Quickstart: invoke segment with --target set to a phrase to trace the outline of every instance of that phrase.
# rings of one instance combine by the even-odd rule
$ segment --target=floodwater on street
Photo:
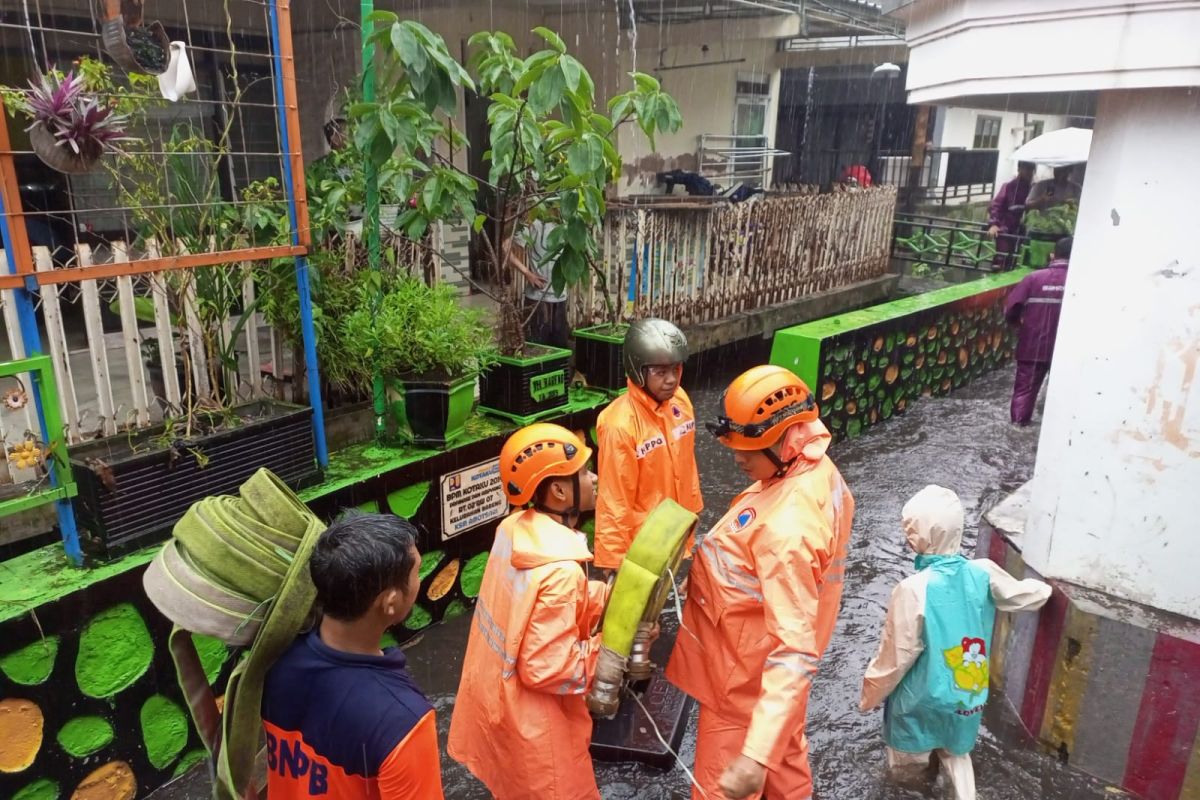
[[[1038,428],[1017,429],[1007,421],[1012,370],[1000,370],[944,399],[927,399],[912,405],[907,413],[834,448],[831,454],[855,495],[857,511],[838,628],[815,681],[808,712],[808,731],[817,798],[825,800],[900,800],[941,797],[942,784],[904,789],[887,783],[882,771],[881,712],[861,716],[856,709],[862,673],[874,652],[892,587],[912,570],[912,558],[898,526],[901,507],[910,496],[930,482],[949,487],[959,493],[967,512],[966,553],[972,555],[978,516],[1031,476]],[[1066,768],[1020,741],[1019,729],[997,695],[991,704],[974,754],[979,800],[1109,800],[1123,795]],[[437,708],[446,796],[450,800],[485,800],[490,794],[465,769],[445,756],[444,747],[470,624],[469,615],[430,630],[407,650],[411,671]],[[668,800],[689,796],[689,781],[681,768],[662,771],[637,764],[596,764],[598,781],[605,800]],[[699,435],[697,449],[706,506],[700,528],[713,524],[744,483],[727,452],[706,434]],[[686,380],[700,422],[714,415],[724,383],[745,365],[765,360],[765,352],[740,353],[700,367],[701,380]],[[679,755],[689,766],[694,757],[695,717],[694,711]],[[161,794],[180,799],[204,796],[194,780],[192,789],[168,788]]]

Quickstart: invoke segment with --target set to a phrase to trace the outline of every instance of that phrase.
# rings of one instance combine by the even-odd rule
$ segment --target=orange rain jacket
[[[820,421],[793,426],[785,434],[782,459],[798,458],[784,477],[755,483],[734,500],[728,512],[704,537],[691,570],[682,626],[666,671],[667,678],[721,718],[746,727],[741,753],[776,772],[795,732],[803,730],[807,699],[819,660],[830,641],[840,605],[844,568],[855,503],[837,468],[825,455],[831,437]]]
[[[449,732],[448,753],[478,777],[498,799],[583,800],[599,797],[589,752],[592,723],[584,698],[591,684],[600,647],[600,636],[589,636],[604,608],[606,585],[587,579],[581,564],[591,558],[583,535],[534,510],[521,510],[510,515],[498,527],[476,606]]]
[[[600,415],[597,423],[599,488],[595,521],[595,567],[613,570],[620,566],[631,543],[648,514],[665,499],[671,498],[688,510],[698,514],[703,506],[695,454],[695,419],[692,403],[681,387],[669,401],[660,403],[631,381],[627,381],[628,393],[614,400]],[[691,552],[693,540],[689,538],[685,552]]]

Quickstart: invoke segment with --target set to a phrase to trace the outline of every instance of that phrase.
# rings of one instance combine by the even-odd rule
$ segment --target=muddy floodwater
[[[967,511],[966,551],[972,554],[979,515],[1031,476],[1038,429],[1016,429],[1007,421],[1011,370],[1002,370],[947,398],[919,401],[904,415],[834,448],[832,454],[855,495],[858,507],[846,577],[843,607],[835,637],[821,665],[809,705],[808,730],[817,797],[826,800],[883,800],[942,797],[940,785],[901,789],[886,782],[881,767],[880,712],[860,716],[856,709],[862,672],[874,652],[892,587],[912,570],[912,560],[898,526],[903,502],[926,484],[936,483],[958,491]],[[974,756],[980,800],[1111,800],[1122,795],[1069,770],[1019,740],[1019,730],[997,696],[990,708]],[[452,710],[471,617],[464,617],[428,631],[408,652],[410,669],[437,708],[443,748]],[[599,785],[606,800],[663,800],[689,797],[689,782],[681,768],[662,771],[634,764],[596,764]],[[704,434],[698,436],[698,457],[706,505],[701,524],[713,524],[744,483],[727,452]],[[709,365],[690,384],[698,418],[712,417],[729,369]],[[486,800],[488,791],[442,752],[445,794],[449,800]],[[199,781],[162,791],[176,798],[204,797]],[[689,766],[694,756],[694,714],[680,756]],[[722,361],[743,366],[754,362],[740,356]]]

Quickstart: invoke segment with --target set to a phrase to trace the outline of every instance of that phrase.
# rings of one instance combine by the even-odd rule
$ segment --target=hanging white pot
[[[194,92],[197,88],[184,43],[180,41],[172,41],[170,45],[170,62],[165,72],[157,77],[162,97],[172,102],[176,102],[189,93]]]

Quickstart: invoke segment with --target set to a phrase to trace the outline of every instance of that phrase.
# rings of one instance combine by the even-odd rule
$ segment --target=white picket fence
[[[191,383],[191,396],[202,398],[210,394],[212,375],[220,372],[227,399],[245,401],[268,397],[285,400],[301,400],[303,363],[298,364],[290,337],[271,327],[255,309],[256,293],[272,289],[257,283],[249,263],[43,285],[35,301],[43,326],[43,349],[52,358],[67,441],[73,443],[151,426],[177,410],[188,393],[176,371],[177,356],[187,353],[184,381]],[[205,347],[188,347],[187,342],[203,339],[195,276],[201,270],[240,270],[241,307],[250,311],[243,325],[240,315],[228,315],[219,326],[222,351],[236,336],[237,368],[209,369]],[[461,294],[467,290],[469,228],[437,225],[431,233],[431,247],[444,255],[440,263],[419,264],[426,252],[391,236],[385,246],[396,250],[395,259],[432,282],[452,284]],[[96,249],[78,244],[68,266],[79,267],[127,262],[133,259],[161,255],[153,239],[134,252],[121,240]],[[0,408],[0,440],[5,452],[38,430],[32,404],[17,414]],[[0,304],[8,348],[0,351],[0,360],[25,357],[12,290],[0,290]],[[57,270],[48,247],[32,248],[37,272]],[[13,476],[6,459],[0,457],[0,486],[31,477],[32,473]],[[158,341],[158,356],[148,363],[143,346],[149,338]],[[0,392],[17,385],[16,381],[0,379]],[[174,255],[187,252],[182,245],[175,246]],[[153,323],[144,318],[152,307]],[[29,390],[29,378],[20,379]]]
[[[52,359],[67,441],[72,443],[150,426],[172,410],[180,408],[186,387],[181,387],[176,366],[176,355],[187,351],[188,375],[197,398],[210,392],[210,372],[203,347],[188,347],[185,342],[203,339],[193,273],[180,271],[104,279],[42,285],[37,301],[43,327],[43,347]],[[288,399],[283,374],[291,368],[291,355],[281,335],[267,325],[254,308],[256,285],[249,265],[198,268],[239,270],[243,308],[251,309],[235,345],[238,356],[238,369],[221,368],[227,393],[242,401],[268,396]],[[96,252],[86,245],[77,245],[72,267],[129,261],[126,243],[116,242]],[[9,355],[16,359],[25,356],[11,289],[0,291]],[[47,247],[34,247],[34,265],[40,273],[56,269]],[[222,344],[230,342],[241,319],[230,315],[221,325]],[[158,340],[158,362],[148,364],[142,349],[147,339]],[[15,443],[11,422],[0,431],[6,449]],[[153,324],[138,316],[138,308],[153,307]],[[173,319],[172,305],[182,306],[182,324]],[[120,330],[105,331],[105,320],[112,329],[115,315]],[[154,245],[149,243],[146,255],[156,256]]]

